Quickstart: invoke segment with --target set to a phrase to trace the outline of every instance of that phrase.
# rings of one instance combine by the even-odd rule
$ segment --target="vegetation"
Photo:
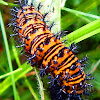
[[[88,82],[91,84],[93,84],[93,88],[90,97],[85,97],[83,98],[88,98],[89,100],[93,100],[100,99],[100,77],[99,79],[100,71],[100,20],[100,0],[49,0],[49,2],[46,0],[35,0],[34,5],[37,6],[41,1],[43,5],[41,12],[44,13],[49,11],[53,12],[47,17],[47,21],[50,17],[50,23],[47,24],[49,24],[53,21],[54,21],[56,25],[52,28],[52,32],[55,33],[61,30],[69,31],[63,35],[61,40],[68,39],[65,43],[66,46],[70,46],[69,45],[74,42],[78,44],[79,49],[78,50],[79,52],[77,56],[81,59],[82,58],[86,55],[89,57],[89,61],[85,63],[87,64],[87,65],[85,69],[84,69],[87,74],[90,73],[95,77],[95,79]],[[10,13],[10,8],[12,8],[12,6],[16,6],[13,2],[13,0],[6,0],[9,2],[6,2],[2,0],[0,0],[0,29],[1,27],[0,34],[0,40],[1,38],[0,47],[0,100],[29,100],[50,100],[49,92],[48,92],[46,88],[50,86],[46,83],[48,82],[47,76],[42,79],[40,79],[39,75],[39,71],[36,67],[32,68],[26,61],[27,57],[22,56],[25,54],[20,54],[20,49],[14,47],[19,44],[15,38],[15,40],[8,35],[13,34],[12,29],[8,29],[7,24],[8,24],[11,17],[9,11]],[[29,0],[28,4],[29,2],[30,4],[31,0]],[[43,88],[43,84],[44,82],[44,86]]]

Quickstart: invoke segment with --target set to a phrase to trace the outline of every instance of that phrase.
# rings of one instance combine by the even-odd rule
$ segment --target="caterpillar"
[[[48,13],[44,14],[44,15],[39,12],[40,8],[41,8],[41,4],[39,3],[38,7],[36,9],[33,5],[33,1],[30,6],[27,4],[27,0],[24,0],[24,5],[21,0],[19,0],[19,8],[15,7],[12,9],[11,9],[13,17],[11,20],[12,23],[9,24],[14,27],[14,31],[16,31],[16,34],[12,34],[11,36],[13,36],[18,35],[21,40],[23,44],[20,46],[16,46],[19,47],[23,47],[24,52],[28,54],[30,56],[28,60],[32,67],[34,67],[36,64],[41,69],[40,74],[41,78],[42,76],[50,74],[51,76],[51,82],[48,82],[52,85],[50,87],[52,100],[66,100],[64,99],[73,100],[81,100],[81,96],[82,94],[86,94],[89,95],[89,93],[87,93],[87,88],[88,86],[92,87],[93,86],[89,84],[88,85],[86,80],[91,79],[91,78],[86,77],[90,75],[86,75],[84,71],[83,70],[83,66],[84,68],[85,64],[81,64],[88,59],[87,57],[80,60],[75,56],[74,52],[77,47],[76,47],[74,43],[69,47],[66,47],[60,39],[62,32],[57,34],[56,37],[51,31],[51,29],[54,23],[53,22],[50,26],[46,25],[45,18]]]

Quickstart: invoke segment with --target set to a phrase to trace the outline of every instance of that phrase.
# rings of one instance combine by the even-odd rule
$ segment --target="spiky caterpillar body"
[[[73,97],[74,100],[75,98],[81,100],[80,95],[84,93],[86,93],[86,89],[87,85],[86,80],[86,76],[82,68],[85,65],[82,65],[82,61],[83,63],[87,58],[84,59],[80,61],[79,60],[73,53],[73,49],[74,45],[73,44],[69,47],[65,47],[65,46],[60,40],[60,35],[54,36],[50,29],[51,29],[52,25],[51,25],[48,27],[45,22],[44,20],[47,13],[43,15],[39,12],[40,5],[39,4],[37,11],[35,8],[32,4],[30,5],[26,5],[22,6],[21,1],[19,0],[20,8],[15,8],[15,11],[14,9],[11,11],[17,12],[15,16],[13,13],[14,19],[11,19],[16,21],[16,23],[12,23],[12,26],[13,24],[15,30],[17,30],[17,34],[18,34],[23,43],[24,49],[24,51],[30,55],[29,62],[31,62],[31,66],[37,65],[41,67],[40,76],[42,77],[46,74],[50,73],[52,78],[51,84],[52,83],[56,84],[55,83],[60,87],[59,91],[59,95],[61,95],[60,92],[63,91],[66,95],[66,97]],[[55,89],[58,87],[54,88],[54,86],[52,87]],[[27,4],[25,0],[25,4]],[[56,99],[58,99],[57,97]],[[77,97],[74,97],[75,96]]]

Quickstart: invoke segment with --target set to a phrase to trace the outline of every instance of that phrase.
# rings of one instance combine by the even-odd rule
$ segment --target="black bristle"
[[[86,85],[89,87],[93,87],[93,85],[89,84]]]
[[[29,58],[26,60],[31,60],[35,58],[36,58],[36,54],[33,55]]]
[[[59,31],[61,32],[57,32],[55,36],[57,37],[55,38],[60,40],[61,36],[62,35],[64,31]]]
[[[27,63],[27,64],[31,63],[31,61],[30,59]]]
[[[85,77],[85,80],[94,80],[94,77],[89,78]]]
[[[44,31],[45,31],[46,25],[45,21],[43,27],[44,25],[43,30]]]
[[[10,14],[16,18],[18,18],[20,17],[12,13]]]
[[[63,92],[65,94],[67,93],[62,90],[66,87],[64,84],[62,88],[61,88],[57,94],[58,98],[58,100],[63,100],[63,95],[62,97]],[[64,98],[64,100],[65,100],[65,99]]]
[[[25,4],[21,2],[23,1],[19,0],[19,4],[23,14],[23,15],[26,20],[26,17],[24,13],[23,4]]]
[[[40,10],[42,6],[41,3],[41,1],[38,5],[37,10],[38,12]]]
[[[24,0],[24,4],[27,5],[27,1],[25,0]]]
[[[54,85],[56,83],[54,82],[58,82],[57,81],[60,77],[60,75],[57,75],[56,78],[51,78],[53,79],[49,82],[47,83],[50,84]]]
[[[19,29],[15,27],[14,26],[13,32],[18,32]]]
[[[64,43],[68,40],[66,39],[61,42]]]
[[[10,21],[15,21],[17,19],[15,18],[11,18]]]
[[[69,46],[69,50],[73,52],[74,54],[78,53],[77,49],[78,47],[74,44],[76,43],[72,43],[70,47]]]
[[[47,13],[43,14],[43,21],[44,21],[46,17],[49,13],[48,11]]]
[[[36,63],[32,61],[31,62],[31,66],[34,66]]]
[[[90,93],[84,91],[83,93],[89,96],[90,96]]]
[[[72,51],[74,54],[78,53],[77,49],[79,48],[76,46],[72,49]]]
[[[9,27],[12,26],[14,27],[17,26],[17,23],[13,22],[15,23],[9,23],[8,25]]]
[[[78,71],[80,72],[79,73],[82,75],[83,69],[82,69]]]
[[[33,0],[31,0],[31,6],[30,7],[34,6],[33,5]]]
[[[28,0],[24,0],[24,6],[28,6]]]
[[[46,66],[45,70],[49,69],[50,65],[49,64],[47,65]]]
[[[24,3],[20,0],[19,0],[19,4],[22,11],[24,14],[24,11],[23,7]],[[25,15],[24,16],[24,18],[26,18]]]
[[[44,77],[46,75],[45,70],[46,69],[40,69],[40,77]]]
[[[20,51],[20,53],[21,55],[24,51],[24,49]]]
[[[86,76],[91,76],[93,74],[86,74]]]
[[[22,8],[22,4],[21,0],[19,0],[19,4]]]
[[[21,25],[20,27],[16,25],[15,26],[16,28],[21,29],[22,29]]]
[[[48,27],[49,30],[51,30],[51,28],[55,25],[53,21],[52,24],[49,26]]]
[[[59,35],[60,35],[60,38],[64,32],[65,31],[61,31]]]
[[[86,67],[86,64],[81,64],[83,65],[79,65],[82,67]]]
[[[70,79],[70,74],[69,76],[68,72],[65,72],[65,76],[62,78],[68,82],[69,77]],[[67,88],[69,88],[68,86]]]
[[[18,11],[20,10],[16,7],[13,8],[17,11]]]
[[[69,48],[70,52],[72,50],[75,45],[73,42]]]
[[[77,84],[77,87],[82,87],[82,85],[83,87],[82,82],[81,82]]]
[[[18,36],[20,34],[18,33],[14,34],[11,34],[10,37],[14,36]]]
[[[7,26],[7,27],[11,27],[12,26],[10,22]]]
[[[56,39],[59,39],[60,41],[60,35],[56,35]]]
[[[50,74],[47,79],[50,79],[51,81],[52,77]]]
[[[11,8],[10,10],[15,13],[18,13],[18,11],[14,9]]]
[[[51,95],[51,100],[64,100],[66,99],[68,94],[67,93],[65,94],[62,90],[62,93],[61,91],[59,95],[58,92],[59,92],[61,88],[62,87],[57,84],[54,85],[53,85],[49,88],[51,92],[50,91]],[[58,99],[58,98],[59,98],[60,99]],[[70,100],[70,99],[69,98],[69,100]]]
[[[16,48],[24,47],[26,45],[24,44],[23,44],[19,46],[16,46]]]
[[[80,61],[81,64],[89,59],[88,58],[87,56],[81,60]]]
[[[82,100],[80,95],[78,95],[77,98],[77,100]]]

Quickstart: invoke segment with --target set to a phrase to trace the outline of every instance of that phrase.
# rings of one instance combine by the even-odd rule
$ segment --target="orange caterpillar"
[[[20,2],[20,0],[19,1],[20,8],[18,8],[10,9],[16,14],[11,14],[15,17],[11,19],[12,21],[11,25],[14,26],[14,30],[16,30],[16,34],[14,35],[19,35],[19,36],[23,43],[20,47],[22,47],[23,45],[24,51],[30,55],[30,58],[28,59],[31,64],[31,66],[37,65],[41,67],[40,76],[42,77],[46,74],[50,73],[51,75],[52,81],[49,83],[52,83],[51,88],[52,92],[56,95],[55,99],[52,98],[52,100],[64,100],[65,96],[67,98],[71,98],[68,100],[81,100],[80,94],[88,94],[87,91],[87,86],[89,86],[86,82],[87,79],[85,74],[82,68],[83,67],[86,65],[81,63],[88,59],[87,58],[87,57],[82,60],[79,61],[78,59],[73,53],[76,48],[73,43],[70,47],[65,47],[65,46],[60,40],[60,36],[61,34],[56,35],[58,36],[54,36],[50,29],[54,25],[47,26],[44,20],[47,13],[43,15],[39,12],[39,10],[41,7],[40,3],[38,7],[37,6],[37,11],[31,2],[31,5],[27,5],[27,1],[25,0],[24,3],[25,3],[23,7],[21,0]],[[57,90],[57,94],[56,92],[55,90]]]

